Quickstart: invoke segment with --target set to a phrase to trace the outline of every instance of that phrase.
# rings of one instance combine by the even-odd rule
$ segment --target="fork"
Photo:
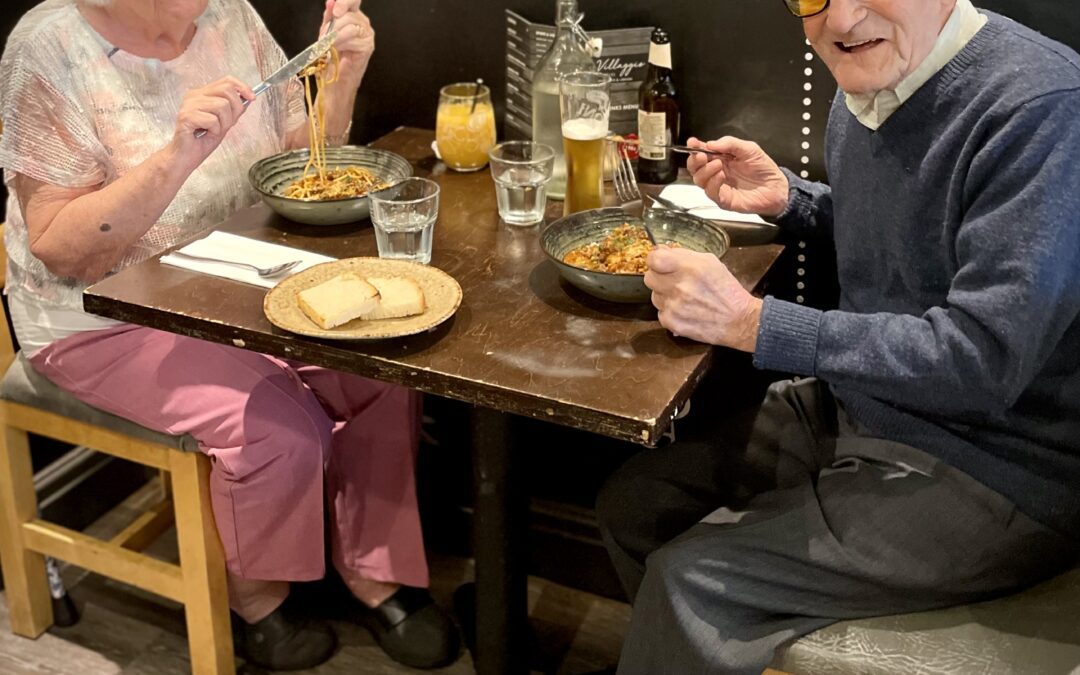
[[[642,196],[636,178],[634,170],[631,164],[626,149],[614,142],[611,147],[615,155],[615,171],[613,175],[613,183],[616,194],[620,202],[624,203],[641,200]]]
[[[611,147],[615,155],[615,170],[613,174],[613,184],[617,197],[621,203],[627,203],[635,201],[642,201],[643,209],[642,225],[651,243],[655,246],[657,242],[653,233],[647,222],[648,211],[644,209],[644,201],[638,185],[633,167],[630,162],[628,154],[624,147],[614,142]]]
[[[169,255],[173,255],[194,260],[213,262],[237,266],[246,267],[254,270],[259,277],[273,277],[291,269],[300,264],[302,260],[295,260],[266,267],[261,267],[248,263],[198,255],[178,251],[174,251]]]
[[[721,158],[727,160],[734,160],[735,156],[729,153],[675,144],[665,144],[661,145],[644,143],[639,139],[628,139],[618,135],[611,135],[609,139],[620,144],[659,149],[666,149],[678,153],[690,155],[697,154],[701,154],[711,158]]]

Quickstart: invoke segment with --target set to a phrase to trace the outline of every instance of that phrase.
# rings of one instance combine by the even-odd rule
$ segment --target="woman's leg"
[[[418,446],[420,417],[420,394],[406,388],[326,369],[294,363],[298,373],[319,399],[335,422],[331,456],[327,463],[326,484],[331,523],[332,562],[356,596],[370,606],[375,606],[394,593],[399,585],[427,587],[428,577],[415,486],[415,459]]]
[[[213,461],[211,484],[213,508],[235,594],[238,579],[254,581],[318,580],[324,572],[323,505],[323,463],[330,450],[332,423],[313,394],[285,363],[256,353],[141,327],[127,326],[73,336],[46,347],[30,357],[34,367],[55,383],[89,404],[162,432],[193,435]],[[251,583],[253,607],[241,613],[248,621],[269,612],[283,596],[281,585]],[[234,607],[244,610],[248,602],[234,596]]]

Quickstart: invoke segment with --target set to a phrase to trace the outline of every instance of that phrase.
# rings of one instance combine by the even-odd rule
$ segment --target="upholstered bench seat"
[[[777,658],[773,667],[789,673],[823,675],[1013,675],[1066,675],[1080,673],[1080,572],[1078,568],[1024,592],[1001,599],[942,610],[837,623],[799,640]]]
[[[34,369],[20,351],[0,382],[0,399],[55,413],[73,419],[150,442],[160,444],[185,451],[198,451],[197,441],[189,435],[174,436],[155,431],[88,405],[61,389]]]

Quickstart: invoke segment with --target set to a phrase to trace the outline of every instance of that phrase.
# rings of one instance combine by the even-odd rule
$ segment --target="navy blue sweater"
[[[990,19],[962,51],[897,110],[875,133],[861,125],[837,96],[827,129],[826,158],[830,187],[788,175],[791,182],[789,206],[777,223],[804,236],[829,235],[836,244],[841,292],[840,309],[824,312],[771,298],[766,298],[754,361],[758,367],[821,377],[855,418],[877,436],[921,448],[1011,499],[1022,512],[1070,537],[1080,536],[1080,55],[1000,15],[986,12]]]

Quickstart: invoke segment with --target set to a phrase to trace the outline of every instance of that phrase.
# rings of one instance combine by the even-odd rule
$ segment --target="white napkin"
[[[705,219],[765,224],[767,222],[755,214],[747,214],[726,210],[716,205],[706,194],[704,190],[696,185],[686,184],[672,184],[664,188],[660,196],[680,206],[693,209],[692,214]],[[654,204],[654,208],[663,208],[662,204]]]
[[[334,260],[330,257],[290,247],[255,240],[228,233],[216,231],[206,237],[195,241],[183,247],[178,251],[196,255],[248,263],[261,267],[266,267],[296,260],[302,262],[283,275],[263,279],[252,269],[215,262],[190,259],[170,254],[162,257],[161,263],[263,287],[271,288],[288,276],[317,264]]]

